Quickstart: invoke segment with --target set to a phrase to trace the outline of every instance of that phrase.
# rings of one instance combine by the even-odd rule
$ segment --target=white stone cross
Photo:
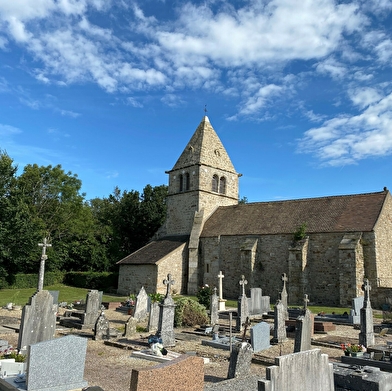
[[[308,295],[306,293],[304,296],[304,310],[307,310],[307,306],[309,301],[311,300],[308,299]]]
[[[168,274],[167,277],[168,278],[163,281],[164,286],[165,284],[167,288],[166,297],[169,297],[171,292],[171,285],[174,285],[175,281],[172,278],[171,274]]]
[[[224,276],[222,272],[223,271],[220,271],[217,277],[219,278],[219,299],[222,300],[223,300],[223,280]]]
[[[51,244],[47,243],[47,238],[44,238],[43,243],[39,243],[38,246],[42,247],[42,252],[40,266],[39,272],[38,287],[38,291],[42,291],[43,290],[44,278],[45,262],[47,258],[46,252],[46,248],[52,246]]]
[[[288,277],[287,277],[286,273],[283,273],[281,278],[283,282],[283,290],[286,290],[286,282],[288,281]]]
[[[240,280],[239,283],[242,287],[242,296],[246,296],[245,293],[245,285],[249,284],[248,283],[248,281],[246,280],[244,275],[242,275]]]

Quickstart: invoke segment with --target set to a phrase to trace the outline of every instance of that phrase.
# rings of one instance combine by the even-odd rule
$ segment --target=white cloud
[[[22,132],[19,128],[14,127],[10,125],[4,124],[0,124],[0,135],[3,137],[7,137],[13,135],[18,134]]]
[[[282,93],[283,87],[272,84],[268,85],[262,86],[253,96],[249,97],[243,105],[242,109],[240,110],[240,114],[247,115],[256,113],[265,106],[267,101],[272,97],[276,96]]]
[[[128,104],[136,108],[142,108],[144,107],[142,103],[141,103],[136,99],[132,97],[128,97],[126,100]]]
[[[369,89],[364,89],[361,91],[356,91],[359,96],[354,98],[354,92],[353,90],[352,98],[355,104],[365,109],[356,115],[345,115],[325,121],[321,127],[308,130],[299,145],[301,151],[314,154],[326,164],[333,165],[352,164],[362,159],[372,156],[382,156],[392,153],[392,93],[382,96],[381,97],[380,92]]]
[[[332,77],[332,78],[341,79],[346,76],[346,75],[348,71],[345,65],[341,63],[340,63],[335,59],[331,57],[328,58],[316,64],[316,69],[319,73],[324,74],[326,74]]]
[[[349,91],[349,95],[352,102],[360,108],[363,109],[368,106],[372,104],[374,104],[378,102],[382,99],[382,96],[378,90],[374,88],[368,87],[365,87],[361,88],[357,88]]]

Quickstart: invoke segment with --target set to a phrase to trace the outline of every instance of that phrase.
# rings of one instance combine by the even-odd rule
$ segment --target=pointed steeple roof
[[[221,141],[212,126],[207,116],[204,116],[201,122],[171,171],[182,169],[194,165],[204,165],[224,170],[229,172],[236,173],[235,169]]]

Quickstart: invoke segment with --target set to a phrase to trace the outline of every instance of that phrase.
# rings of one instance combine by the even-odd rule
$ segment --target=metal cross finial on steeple
[[[205,104],[204,111],[206,116],[207,111],[207,107],[206,109],[207,104]]]
[[[44,276],[45,262],[47,258],[46,252],[46,248],[52,246],[51,244],[47,243],[47,238],[44,238],[43,243],[39,243],[38,246],[42,247],[42,252],[40,266],[38,284],[38,291],[42,291],[43,290]]]

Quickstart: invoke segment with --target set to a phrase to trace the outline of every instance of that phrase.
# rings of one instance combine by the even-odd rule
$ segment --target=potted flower
[[[350,356],[355,357],[360,356],[362,355],[364,351],[364,347],[362,345],[358,344],[341,344],[342,348],[346,356],[352,355]]]

